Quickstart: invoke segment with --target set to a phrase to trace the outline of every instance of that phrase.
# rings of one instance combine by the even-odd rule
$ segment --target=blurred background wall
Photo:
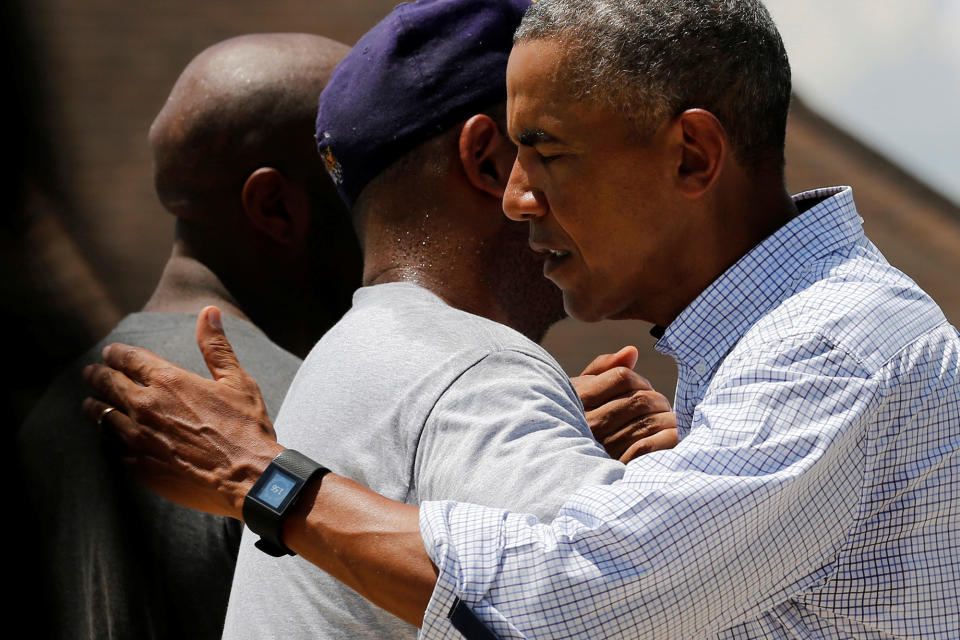
[[[3,48],[12,73],[8,80],[7,156],[14,166],[3,173],[9,196],[0,225],[2,315],[9,339],[2,417],[7,424],[17,424],[56,369],[104,335],[122,315],[142,306],[153,287],[171,244],[173,221],[156,202],[146,141],[148,127],[182,68],[201,49],[242,32],[303,31],[329,36],[351,44],[396,3],[382,0],[295,0],[208,2],[193,0],[140,1],[104,0],[10,0],[2,5]],[[788,130],[788,186],[792,191],[837,184],[852,184],[869,234],[892,262],[912,276],[939,301],[955,324],[960,318],[960,292],[954,283],[960,273],[960,211],[955,203],[899,167],[888,150],[884,156],[809,108],[799,96],[795,103]],[[595,354],[637,343],[643,355],[638,369],[670,397],[676,377],[672,362],[654,353],[646,323],[629,321],[585,325],[567,320],[549,334],[546,344],[570,373],[577,373]],[[957,139],[955,130],[943,132],[945,139]]]

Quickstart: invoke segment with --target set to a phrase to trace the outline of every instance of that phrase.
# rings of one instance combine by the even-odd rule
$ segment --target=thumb
[[[614,368],[619,367],[624,367],[632,370],[638,360],[638,350],[633,346],[626,346],[614,354],[603,354],[596,357],[583,371],[580,375],[597,375]]]
[[[227,381],[241,377],[243,371],[233,350],[224,333],[220,309],[214,306],[207,306],[199,313],[196,328],[196,337],[198,345],[208,368],[215,380],[227,379]]]

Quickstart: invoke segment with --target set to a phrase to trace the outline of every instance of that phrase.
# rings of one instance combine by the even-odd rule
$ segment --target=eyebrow
[[[521,132],[517,138],[518,143],[523,146],[534,146],[537,144],[544,144],[558,141],[541,129],[529,129]]]

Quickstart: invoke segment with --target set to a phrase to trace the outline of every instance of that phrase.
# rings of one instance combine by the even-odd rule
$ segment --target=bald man
[[[248,365],[259,372],[266,408],[275,415],[305,352],[348,307],[361,273],[360,257],[348,218],[312,144],[316,99],[332,70],[349,48],[326,38],[300,34],[267,34],[235,38],[206,49],[186,67],[149,131],[157,193],[164,207],[177,218],[173,251],[155,290],[142,312],[131,314],[50,388],[21,430],[19,441],[28,486],[41,522],[38,556],[52,615],[45,619],[56,637],[220,638],[241,530],[240,522],[184,509],[143,490],[128,479],[118,460],[103,449],[109,444],[84,421],[77,408],[84,394],[78,371],[97,358],[104,344],[120,340],[140,345],[198,372],[207,371],[193,342],[196,312],[211,303],[224,309],[224,325]]]

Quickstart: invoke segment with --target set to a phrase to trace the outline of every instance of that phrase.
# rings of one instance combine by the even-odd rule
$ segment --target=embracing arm
[[[438,584],[422,624],[425,634],[446,629],[445,613],[457,597],[504,637],[706,637],[755,621],[758,615],[804,615],[806,611],[776,609],[794,594],[807,593],[829,577],[845,537],[854,526],[862,481],[862,426],[878,410],[879,382],[858,366],[857,361],[813,340],[800,345],[815,355],[793,362],[765,353],[733,361],[725,375],[718,374],[698,409],[691,432],[675,449],[644,457],[628,465],[623,480],[614,485],[586,487],[569,499],[551,524],[545,526],[519,514],[464,503],[434,502],[422,504],[420,518],[424,542],[439,571]],[[782,351],[797,351],[789,343]]]
[[[428,602],[436,582],[437,571],[424,549],[418,522],[419,507],[390,500],[349,479],[329,473],[302,498],[284,524],[283,539],[290,548],[375,604],[414,625],[420,626]]]
[[[126,464],[142,484],[168,499],[191,508],[241,519],[244,497],[273,458],[282,451],[254,380],[240,366],[223,333],[218,310],[208,307],[198,318],[197,339],[214,380],[189,373],[142,349],[114,344],[104,350],[105,365],[90,365],[84,377],[106,403],[90,398],[85,401],[85,412],[93,420],[114,431],[127,446]],[[413,624],[420,625],[438,574],[423,545],[416,507],[389,500],[348,479],[329,474],[307,486],[298,503],[285,520],[282,540],[294,551],[384,609]],[[612,384],[603,371],[623,364],[615,355],[594,362],[576,386],[587,404],[590,425],[639,432],[641,438],[647,433],[632,413],[650,406],[665,409],[665,399],[637,402],[637,397],[652,398],[634,376],[621,371],[611,375],[622,383]],[[604,418],[602,404],[610,404],[616,417]],[[628,445],[620,454],[633,456]],[[112,405],[120,410],[104,413]]]

